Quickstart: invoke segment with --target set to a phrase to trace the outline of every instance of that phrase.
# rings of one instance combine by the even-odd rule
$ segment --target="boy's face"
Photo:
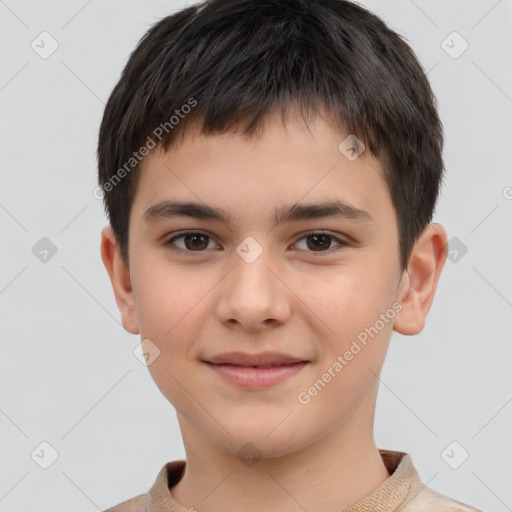
[[[197,131],[189,131],[182,143],[165,154],[155,149],[144,160],[131,214],[129,236],[130,266],[116,293],[125,328],[157,346],[160,353],[150,350],[149,372],[166,398],[175,406],[184,436],[198,443],[202,440],[233,453],[249,442],[255,444],[264,456],[286,454],[307,446],[334,431],[360,435],[371,429],[380,368],[383,363],[399,302],[407,291],[400,266],[398,225],[381,165],[367,150],[352,162],[337,148],[348,134],[339,136],[321,117],[310,123],[310,133],[299,116],[291,117],[285,128],[278,115],[269,119],[261,138],[244,138],[237,133],[200,137]],[[228,381],[206,362],[219,354],[234,351],[250,354],[273,351],[309,362],[286,379],[265,388],[247,388]],[[193,202],[230,212],[231,224],[188,216],[144,218],[149,208],[163,201]],[[275,213],[297,203],[308,205],[339,201],[361,212],[343,215],[276,222]],[[166,245],[173,236],[184,230],[201,232],[194,237],[184,236]],[[320,378],[319,392],[311,389]]]

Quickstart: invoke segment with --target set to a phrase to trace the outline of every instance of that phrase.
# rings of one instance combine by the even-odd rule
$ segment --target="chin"
[[[249,424],[231,425],[224,425],[231,435],[225,433],[219,443],[224,450],[241,458],[247,457],[260,458],[276,458],[288,455],[295,452],[308,444],[305,440],[303,441],[296,428],[290,428],[293,426],[288,424],[288,428],[283,424],[279,426],[279,422],[266,422],[262,421]]]

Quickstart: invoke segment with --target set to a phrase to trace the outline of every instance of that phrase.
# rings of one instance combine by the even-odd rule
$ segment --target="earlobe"
[[[411,252],[407,269],[403,272],[399,295],[399,299],[403,308],[395,318],[393,329],[398,332],[405,335],[413,335],[421,332],[425,324],[425,319],[431,307],[437,286],[447,255],[447,237],[445,229],[439,224],[429,224],[420,235]]]
[[[133,334],[139,334],[139,330],[135,298],[131,282],[129,270],[122,258],[119,249],[115,236],[111,227],[107,226],[102,230],[101,239],[101,256],[111,281],[117,305],[121,314],[123,327],[129,332]]]

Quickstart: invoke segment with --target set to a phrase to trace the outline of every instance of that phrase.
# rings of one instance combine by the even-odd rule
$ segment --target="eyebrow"
[[[373,219],[368,212],[357,208],[340,200],[334,200],[315,204],[297,203],[279,208],[274,213],[274,225],[306,220],[330,218],[343,218],[356,221],[371,223]],[[231,213],[215,206],[191,201],[183,201],[163,200],[148,208],[143,215],[144,222],[151,223],[159,220],[183,217],[219,221],[229,226],[234,221]]]

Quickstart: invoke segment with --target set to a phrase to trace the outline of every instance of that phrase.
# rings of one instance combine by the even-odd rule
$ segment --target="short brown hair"
[[[305,118],[320,105],[326,107],[335,126],[344,128],[357,136],[384,165],[386,179],[398,220],[401,266],[406,268],[412,247],[420,233],[432,219],[444,170],[442,156],[443,132],[436,108],[436,101],[426,76],[413,51],[401,36],[392,30],[377,16],[355,3],[345,0],[207,0],[166,17],[151,27],[132,53],[106,105],[99,133],[98,155],[99,185],[104,192],[104,206],[124,260],[128,264],[128,232],[130,211],[137,185],[138,150],[152,142],[167,150],[190,123],[199,122],[203,134],[221,133],[245,121],[244,134],[255,133],[269,113],[277,109],[284,113],[293,104],[299,106]]]

